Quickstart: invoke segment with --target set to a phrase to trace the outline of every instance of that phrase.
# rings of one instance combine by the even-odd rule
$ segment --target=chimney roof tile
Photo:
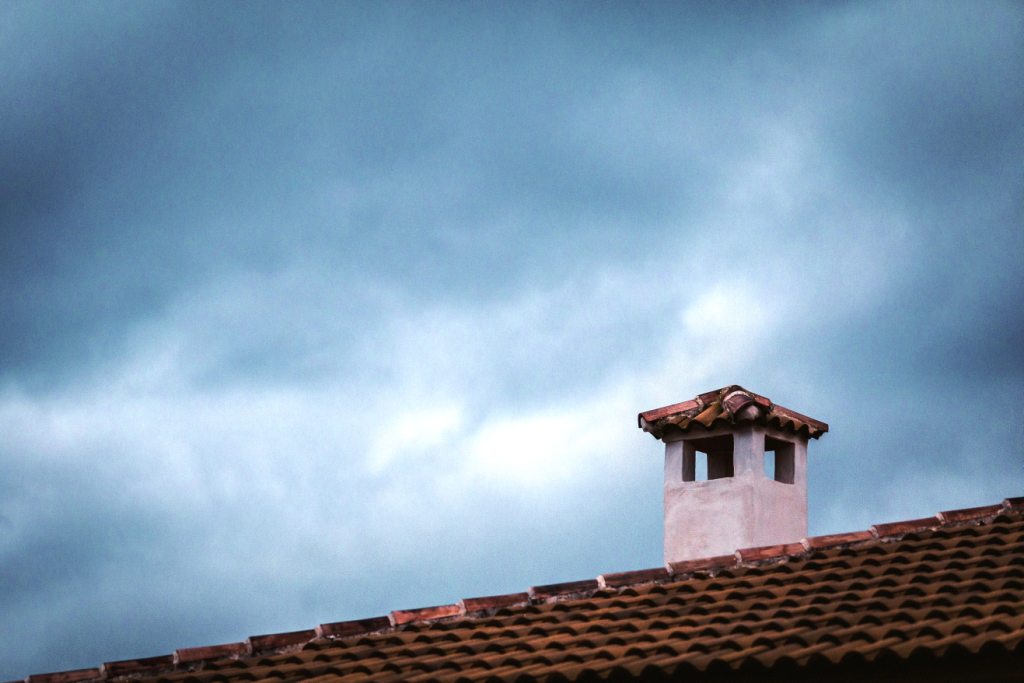
[[[756,423],[817,439],[829,429],[826,423],[773,403],[770,399],[745,389],[738,385],[730,385],[720,389],[702,394],[691,400],[643,412],[638,415],[638,426],[659,439],[672,432],[685,433],[696,428],[708,430],[717,426],[735,424],[752,418]]]

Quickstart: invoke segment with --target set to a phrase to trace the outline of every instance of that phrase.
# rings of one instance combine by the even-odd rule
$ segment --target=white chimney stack
[[[665,443],[664,520],[664,557],[666,564],[729,554],[739,549],[795,542],[807,536],[807,496],[806,473],[808,440],[829,431],[827,424],[774,404],[770,400],[734,384],[684,402],[640,413],[638,426]]]

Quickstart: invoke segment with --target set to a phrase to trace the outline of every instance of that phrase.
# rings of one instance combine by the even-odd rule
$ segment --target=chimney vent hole
[[[767,477],[781,483],[788,484],[794,484],[795,464],[795,448],[794,444],[778,439],[766,437],[764,452],[764,470]]]
[[[696,481],[704,481],[734,476],[733,447],[733,439],[731,434],[701,439],[694,439],[687,442],[683,457],[683,481],[689,482]]]

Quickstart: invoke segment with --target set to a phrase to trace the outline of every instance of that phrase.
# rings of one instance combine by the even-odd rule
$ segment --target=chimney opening
[[[685,441],[683,457],[683,482],[705,481],[734,476],[733,453],[733,436],[728,434],[712,437]]]
[[[795,447],[792,443],[771,437],[766,435],[764,450],[764,470],[767,477],[781,483],[788,484],[794,484],[795,456]]]

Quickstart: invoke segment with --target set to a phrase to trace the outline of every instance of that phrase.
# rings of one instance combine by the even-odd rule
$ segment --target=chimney
[[[664,518],[664,554],[665,564],[734,553],[738,549],[794,542],[807,536],[807,511],[806,460],[808,440],[829,431],[827,424],[774,404],[767,398],[733,385],[699,395],[693,400],[639,413],[638,426],[665,444]]]

